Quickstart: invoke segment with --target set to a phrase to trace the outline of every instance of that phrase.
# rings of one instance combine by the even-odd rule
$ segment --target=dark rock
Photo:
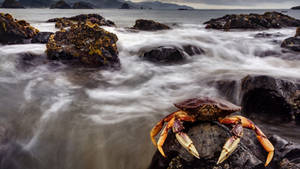
[[[83,14],[79,15],[67,18],[66,17],[60,18],[56,18],[50,19],[46,22],[56,22],[55,27],[58,28],[63,28],[68,27],[74,25],[75,25],[80,22],[87,23],[85,22],[90,22],[99,26],[115,26],[115,23],[109,20],[107,20],[103,17],[97,14]]]
[[[54,34],[51,32],[39,32],[37,35],[32,38],[31,43],[40,43],[45,44],[47,43],[50,36],[50,35]]]
[[[274,160],[277,164],[276,163],[277,168],[284,169],[299,169],[300,167],[300,145],[295,143],[290,142],[276,135],[274,135],[269,138],[269,139],[273,144],[275,148],[275,153]]]
[[[275,33],[271,33],[261,32],[263,33],[258,33],[253,36],[256,38],[275,38],[285,36],[283,34],[279,32]]]
[[[286,39],[282,42],[281,47],[284,48],[297,52],[300,52],[300,37],[298,36],[296,37],[291,37]]]
[[[135,25],[131,28],[133,29],[147,31],[153,31],[162,30],[166,30],[170,29],[170,27],[164,24],[162,24],[158,22],[152,21],[154,20],[150,20],[138,19],[140,20],[136,20]]]
[[[73,25],[70,29],[66,30],[62,30],[57,32],[53,35],[51,35],[47,44],[47,52],[48,59],[53,60],[60,60],[64,62],[69,64],[76,63],[86,66],[91,67],[112,67],[116,68],[120,66],[118,55],[118,50],[116,44],[118,39],[116,35],[112,33],[108,32],[101,28],[97,24],[85,23],[78,23],[77,25]]]
[[[295,113],[294,103],[291,100],[297,90],[297,85],[293,82],[288,80],[278,79],[268,76],[248,76],[242,79],[241,90],[241,98],[242,112],[248,115],[254,116],[259,119],[267,119],[270,121],[274,120],[279,121],[289,121],[293,120]]]
[[[295,37],[300,36],[300,28],[299,26],[296,30],[296,32]]]
[[[54,4],[50,6],[50,9],[71,9],[71,6],[63,0],[61,0],[59,1]]]
[[[123,3],[120,8],[121,9],[131,9],[130,5],[127,3]]]
[[[77,2],[73,4],[72,8],[75,9],[93,9],[94,8],[93,5],[87,2],[79,1],[81,2]]]
[[[300,8],[300,6],[296,6],[291,8],[291,9],[295,10],[299,10]]]
[[[227,79],[225,80],[215,80],[208,82],[209,87],[210,86],[214,86],[217,90],[219,95],[225,98],[229,101],[235,104],[238,104],[239,102],[238,98],[240,89],[240,81],[236,80]]]
[[[227,15],[223,17],[215,19],[211,19],[210,21],[205,22],[207,30],[208,29],[222,29],[226,30],[235,29],[266,29],[273,28],[292,27],[296,27],[300,26],[300,20],[298,20],[294,18],[284,14],[277,12],[267,12],[262,15],[257,14],[253,14]]]
[[[186,59],[186,55],[185,52],[190,56],[202,54],[205,52],[200,48],[192,45],[186,45],[182,47],[184,48],[182,49],[177,47],[171,46],[164,46],[155,48],[145,52],[140,56],[141,58],[155,63],[165,63],[163,64],[170,63],[178,63],[182,62]]]
[[[186,132],[190,137],[193,141],[195,146],[199,153],[201,159],[198,159],[193,156],[185,149],[179,144],[173,132],[169,132],[169,134],[163,147],[165,153],[167,157],[165,158],[157,151],[154,155],[151,163],[148,169],[167,169],[165,168],[174,169],[197,169],[201,168],[212,169],[255,169],[261,169],[265,168],[264,163],[266,159],[266,154],[259,142],[257,140],[253,131],[245,129],[244,134],[238,147],[231,155],[231,156],[220,165],[216,165],[219,156],[223,146],[228,138],[231,136],[230,131],[228,128],[222,125],[217,125],[217,123],[201,122],[203,123],[194,124],[189,126]],[[272,166],[273,162],[269,165]]]
[[[29,43],[31,39],[32,38],[38,34],[39,30],[31,26],[30,24],[23,20],[17,20],[15,19],[9,14],[0,13],[0,43],[5,44],[18,44]]]
[[[5,0],[2,4],[1,8],[24,8],[19,1],[13,0]]]

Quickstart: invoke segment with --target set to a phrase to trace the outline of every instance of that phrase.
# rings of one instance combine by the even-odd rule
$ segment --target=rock
[[[37,35],[32,38],[31,43],[40,43],[45,44],[47,43],[50,36],[50,35],[54,34],[51,32],[39,32]]]
[[[57,32],[53,35],[51,35],[47,44],[47,52],[48,59],[53,60],[60,60],[68,64],[76,63],[89,67],[101,67],[105,68],[110,67],[116,68],[120,67],[120,62],[118,56],[118,51],[116,43],[118,39],[116,35],[112,33],[108,32],[101,28],[97,24],[87,23],[78,23],[77,25],[73,25],[70,29],[66,30],[62,30]]]
[[[17,44],[30,43],[31,39],[32,38],[38,34],[39,30],[31,26],[30,24],[23,20],[19,20],[15,19],[9,14],[0,13],[0,43],[5,44]]]
[[[227,127],[216,123],[202,122],[200,123],[192,124],[188,126],[186,132],[190,137],[199,153],[201,159],[198,159],[193,156],[185,149],[179,144],[173,132],[169,132],[169,134],[163,147],[165,153],[167,157],[165,158],[157,151],[154,155],[151,163],[148,169],[197,169],[201,168],[212,169],[239,169],[243,168],[248,169],[254,169],[265,168],[264,163],[266,159],[266,154],[259,142],[257,140],[253,131],[246,129],[244,130],[244,134],[238,147],[231,155],[231,156],[220,165],[216,165],[219,156],[223,146],[228,138],[231,136],[230,131]],[[273,162],[269,165],[272,166]]]
[[[253,36],[256,38],[273,38],[282,37],[285,35],[279,32],[275,33],[274,33],[260,32],[262,33],[258,33]]]
[[[135,25],[131,28],[133,29],[147,31],[151,31],[166,30],[171,29],[170,27],[164,24],[162,24],[158,22],[152,21],[154,20],[150,20],[138,19],[140,20],[136,20]]]
[[[267,12],[262,15],[257,14],[253,14],[227,15],[223,17],[215,19],[211,19],[210,21],[205,22],[207,30],[208,29],[222,29],[226,30],[235,29],[266,29],[273,28],[292,27],[296,27],[300,26],[300,20],[298,20],[294,18],[284,14],[277,12]]]
[[[130,5],[127,3],[123,3],[120,8],[121,9],[131,9]]]
[[[40,55],[29,52],[25,52],[27,53],[22,53],[18,54],[19,56],[17,60],[17,62],[16,66],[19,70],[24,71],[29,71],[36,68],[38,66],[46,63],[46,57],[44,55],[46,54]]]
[[[81,2],[75,2],[72,7],[74,9],[93,9],[94,8],[93,5],[87,2],[79,1]]]
[[[115,23],[109,20],[107,20],[103,17],[97,14],[83,14],[75,16],[68,18],[65,17],[61,18],[56,18],[50,19],[46,22],[56,22],[55,27],[58,28],[63,28],[71,26],[80,22],[86,23],[87,22],[92,22],[93,24],[97,24],[100,26],[115,26]]]
[[[19,1],[13,0],[5,0],[2,4],[1,8],[24,8]]]
[[[300,52],[300,37],[298,36],[296,37],[291,37],[286,39],[282,42],[281,47],[284,48],[297,52]]]
[[[63,0],[61,0],[57,2],[56,3],[51,5],[50,8],[51,9],[71,9],[71,6]]]
[[[295,143],[290,142],[276,135],[274,135],[269,138],[269,139],[273,144],[275,148],[275,153],[274,160],[276,164],[277,168],[284,169],[299,169],[300,167],[300,145]]]
[[[296,6],[291,8],[291,9],[295,10],[299,10],[300,8],[300,6]]]
[[[299,26],[296,30],[296,32],[295,37],[300,36],[300,28]]]
[[[163,46],[152,49],[149,51],[144,52],[140,57],[140,58],[156,63],[165,63],[163,64],[169,63],[167,64],[174,63],[178,63],[182,62],[186,59],[186,55],[185,52],[190,56],[202,54],[205,52],[200,48],[192,45],[186,45],[182,47],[184,48],[182,49],[177,47],[171,46]]]
[[[268,119],[268,121],[276,120],[277,121],[289,121],[293,120],[296,112],[293,101],[291,101],[294,96],[294,93],[297,91],[298,87],[294,82],[288,80],[278,79],[273,77],[267,76],[248,76],[242,79],[241,88],[241,98],[242,112],[251,117],[255,116],[255,118],[260,119]]]

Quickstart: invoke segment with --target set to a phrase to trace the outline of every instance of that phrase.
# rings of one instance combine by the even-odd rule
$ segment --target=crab
[[[158,122],[153,128],[150,133],[150,136],[153,143],[158,149],[162,156],[166,157],[162,147],[167,137],[170,128],[175,134],[178,141],[186,150],[194,156],[199,159],[199,154],[194,145],[192,141],[187,134],[183,132],[184,129],[183,122],[210,121],[217,121],[222,124],[233,125],[233,127],[231,131],[232,135],[226,142],[224,145],[218,160],[217,165],[221,163],[227,159],[234,151],[238,146],[240,139],[243,135],[243,128],[252,129],[256,134],[257,139],[263,147],[268,153],[265,165],[266,166],[270,163],[273,157],[274,153],[274,147],[259,127],[255,125],[252,121],[242,116],[238,115],[229,115],[242,109],[240,107],[222,99],[205,97],[200,98],[195,98],[189,99],[177,104],[174,104],[179,110],[172,113],[167,116]],[[155,137],[162,129],[158,142],[156,143]],[[164,126],[164,123],[168,123]]]

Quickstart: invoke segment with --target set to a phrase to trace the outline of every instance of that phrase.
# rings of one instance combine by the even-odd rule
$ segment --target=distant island
[[[300,6],[294,6],[296,7],[292,7],[291,9],[296,10],[300,10]]]
[[[167,3],[156,1],[134,2],[130,1],[114,0],[89,0],[85,1],[79,0],[0,0],[1,5],[0,6],[3,8],[8,8],[6,7],[13,8],[21,7],[30,8],[51,8],[69,9],[71,8],[76,9],[80,9],[103,8],[110,8],[133,9],[173,9],[175,10],[180,9],[189,10],[193,9],[192,7],[184,5],[180,5],[171,3]]]

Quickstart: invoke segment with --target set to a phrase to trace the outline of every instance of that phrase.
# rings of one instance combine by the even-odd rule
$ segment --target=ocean
[[[46,48],[45,44],[0,45],[0,115],[2,124],[8,126],[16,141],[37,158],[41,166],[46,169],[146,169],[149,164],[156,149],[152,144],[148,133],[158,120],[175,110],[173,103],[195,96],[209,96],[220,97],[219,93],[212,83],[219,80],[234,80],[238,82],[247,75],[267,75],[292,79],[300,79],[300,60],[294,59],[297,54],[293,55],[282,53],[279,45],[282,40],[295,34],[295,28],[272,29],[263,31],[246,31],[238,30],[227,32],[204,29],[203,22],[213,18],[220,17],[227,14],[254,13],[262,13],[274,10],[188,10],[184,11],[172,10],[130,10],[108,9],[82,10],[18,9],[0,9],[0,12],[9,13],[18,19],[24,19],[42,31],[56,31],[53,23],[45,23],[48,19],[58,17],[68,17],[80,14],[97,13],[115,22],[117,27],[103,27],[109,31],[115,33],[119,39],[117,44],[121,63],[121,70],[115,71],[89,69],[85,68],[74,68],[58,63],[41,64],[20,68],[20,54],[28,52],[43,55]],[[191,44],[204,49],[205,54],[191,57],[184,64],[161,65],[150,63],[139,58],[141,51],[160,46],[170,45],[180,47]],[[300,143],[300,127],[290,127],[294,124],[278,124],[274,125],[257,121],[268,134],[276,134],[293,141]],[[133,26],[135,20],[141,18],[154,20],[173,26],[172,30],[153,32],[130,32],[125,28]],[[255,38],[256,34],[262,32],[280,34],[281,36],[269,38]],[[300,10],[276,10],[285,12],[289,15],[300,19]],[[260,57],[270,51],[280,54],[266,57]],[[233,100],[237,105],[240,100],[238,93]]]

